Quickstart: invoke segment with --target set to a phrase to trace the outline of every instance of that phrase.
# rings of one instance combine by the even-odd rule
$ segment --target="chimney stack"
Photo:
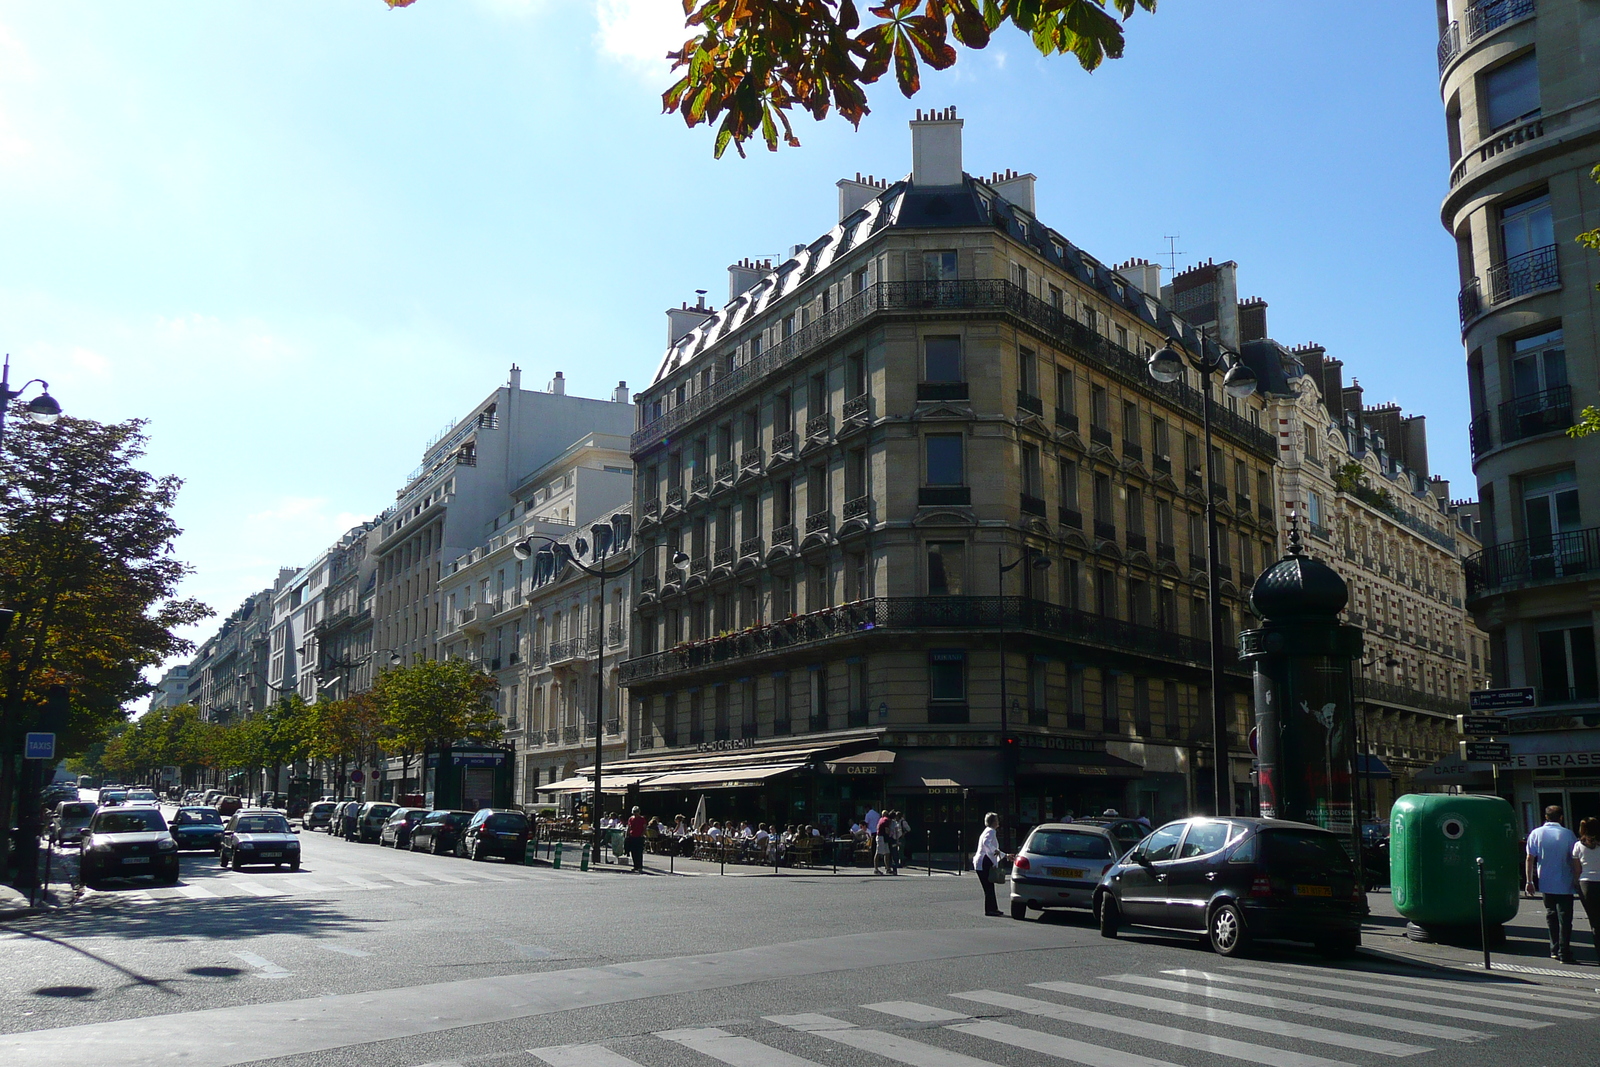
[[[963,182],[962,149],[961,139],[963,122],[956,115],[954,106],[938,110],[916,110],[916,117],[910,124],[912,136],[913,160],[912,181],[918,187],[958,186]]]
[[[1140,292],[1159,301],[1161,297],[1161,266],[1137,257],[1116,267],[1115,271]]]
[[[854,179],[842,179],[837,183],[839,218],[841,222],[881,194],[890,185],[887,179],[877,179],[871,175],[864,176],[857,172]]]
[[[1268,339],[1267,320],[1267,301],[1258,297],[1251,297],[1237,304],[1238,326],[1241,342]]]
[[[704,306],[703,290],[698,292],[702,294],[696,307],[691,307],[686,303],[681,304],[679,308],[670,308],[666,311],[669,321],[669,346],[676,343],[711,317],[711,311]]]
[[[729,277],[729,301],[736,299],[739,295],[756,285],[763,276],[772,270],[771,260],[754,260],[747,258],[728,267]]]
[[[612,401],[618,403],[627,403],[629,400],[629,393],[626,381],[619,381],[617,387],[613,390]]]
[[[562,371],[556,371],[553,378],[549,384],[549,392],[555,395],[565,395],[566,391],[566,383]]]
[[[1030,214],[1035,214],[1035,198],[1034,193],[1036,177],[1032,173],[1021,174],[1009,169],[1004,172],[996,172],[991,175],[989,183],[1001,198]]]
[[[519,391],[521,388],[521,372],[518,365],[514,364],[510,367],[509,384],[510,391]]]

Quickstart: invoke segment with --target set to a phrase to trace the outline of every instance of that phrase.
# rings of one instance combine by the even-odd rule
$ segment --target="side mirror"
[[[1129,855],[1131,859],[1140,866],[1146,869],[1150,869],[1154,866],[1146,854],[1136,849]]]

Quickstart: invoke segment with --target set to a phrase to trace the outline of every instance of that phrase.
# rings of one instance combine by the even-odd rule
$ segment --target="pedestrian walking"
[[[999,815],[990,811],[984,818],[985,829],[981,833],[973,860],[973,868],[978,875],[983,888],[985,904],[985,915],[992,917],[1002,916],[996,900],[992,873],[1006,857],[999,848],[997,829],[999,825]]]
[[[632,860],[632,870],[636,873],[643,873],[644,868],[643,863],[645,840],[648,823],[638,806],[634,806],[625,826],[625,847]]]
[[[1578,831],[1578,841],[1573,847],[1572,855],[1578,866],[1578,894],[1590,927],[1597,958],[1600,961],[1600,819],[1590,817],[1580,821]]]
[[[1526,845],[1527,890],[1530,894],[1539,893],[1543,900],[1551,945],[1551,957],[1565,963],[1576,963],[1571,950],[1571,934],[1579,864],[1573,855],[1578,838],[1562,824],[1563,810],[1558,804],[1545,808],[1545,822],[1529,834]]]

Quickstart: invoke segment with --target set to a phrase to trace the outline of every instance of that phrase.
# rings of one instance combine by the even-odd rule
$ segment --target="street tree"
[[[983,50],[1003,25],[1022,31],[1043,56],[1072,55],[1087,72],[1124,53],[1123,23],[1139,8],[1153,12],[1158,0],[886,0],[866,8],[866,19],[855,0],[681,0],[689,36],[680,48],[664,56],[681,75],[662,95],[664,111],[678,113],[689,127],[717,124],[713,151],[719,159],[730,144],[743,156],[745,143],[759,135],[769,150],[776,151],[780,141],[799,146],[788,113],[798,107],[820,122],[832,109],[856,127],[869,112],[866,88],[892,69],[899,92],[909,99],[921,89],[921,64],[940,71],[957,63],[958,49]],[[416,0],[384,0],[392,8],[408,7]]]
[[[320,702],[310,707],[310,756],[333,763],[335,779],[335,795],[345,797],[347,767],[353,762],[359,764],[385,737],[385,725],[383,713],[374,694],[367,690],[342,699]]]
[[[176,597],[178,583],[190,569],[173,556],[173,542],[180,532],[170,513],[181,482],[173,476],[159,477],[138,468],[146,440],[141,419],[113,424],[63,416],[51,426],[35,426],[15,418],[0,448],[0,603],[16,612],[0,644],[0,826],[9,826],[23,735],[37,723],[51,686],[64,686],[68,695],[65,721],[58,724],[58,742],[66,755],[82,752],[126,719],[125,703],[151,690],[141,672],[193,647],[175,632],[211,614],[201,602]],[[9,835],[0,839],[0,851],[8,847]]]
[[[498,739],[502,726],[495,712],[494,698],[499,686],[495,679],[464,659],[425,661],[384,672],[379,677],[373,691],[382,713],[391,749],[401,755],[403,776],[408,776],[411,757],[461,741],[488,741]]]

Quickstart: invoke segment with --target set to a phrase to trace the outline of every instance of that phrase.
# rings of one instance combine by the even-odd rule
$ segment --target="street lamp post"
[[[41,425],[51,425],[58,419],[61,412],[60,404],[48,393],[48,382],[38,378],[25,382],[14,390],[9,387],[9,354],[0,368],[0,443],[3,443],[6,418],[11,401],[19,398],[30,384],[39,384],[41,388],[40,394],[27,403],[26,408],[30,419]]]
[[[1222,621],[1218,573],[1219,545],[1213,481],[1211,409],[1212,403],[1212,375],[1224,370],[1223,391],[1238,399],[1255,393],[1256,375],[1234,354],[1202,335],[1194,352],[1178,337],[1168,337],[1162,348],[1150,356],[1147,366],[1152,379],[1167,384],[1183,378],[1185,362],[1199,373],[1202,385],[1203,470],[1204,512],[1207,528],[1207,594],[1210,617],[1210,644],[1209,667],[1212,706],[1214,814],[1224,817],[1232,813],[1231,794],[1232,778],[1228,739],[1229,714],[1223,685],[1222,644]]]
[[[595,566],[583,564],[576,556],[589,551],[590,545],[580,537],[572,545],[544,535],[533,534],[513,545],[513,553],[519,559],[526,560],[534,554],[533,541],[548,542],[552,555],[597,578],[600,604],[596,648],[594,786],[594,802],[591,815],[593,837],[592,862],[599,864],[602,853],[601,825],[603,800],[602,784],[605,678],[604,672],[606,631],[605,620],[606,580],[625,574],[645,556],[642,552],[616,567],[606,566],[614,550],[629,539],[631,531],[631,515],[617,512],[609,522],[594,523],[590,528]]]
[[[1007,682],[1006,617],[1004,586],[1005,574],[1027,562],[1031,568],[1042,572],[1052,565],[1050,558],[1032,547],[1025,545],[1020,556],[1009,564],[1003,561],[1004,547],[997,549],[998,630],[1000,731],[1002,736],[1002,752],[1010,752],[1009,740],[1010,724]],[[1015,768],[1006,768],[1012,786],[1011,815],[1020,822],[1019,795]],[[1028,600],[1031,590],[1031,581],[1024,586],[1024,601]]]

